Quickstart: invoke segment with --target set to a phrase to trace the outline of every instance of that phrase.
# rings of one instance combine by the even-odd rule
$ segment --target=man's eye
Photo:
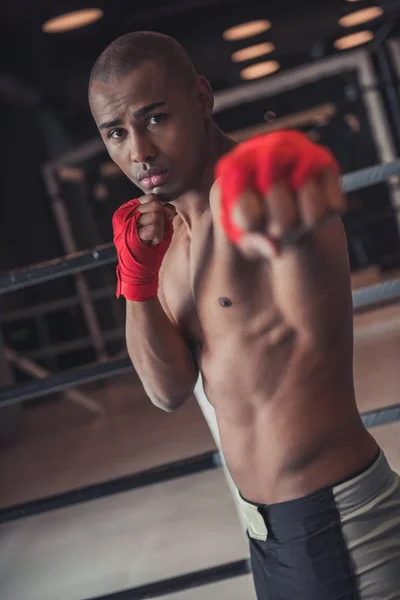
[[[167,115],[163,114],[159,114],[149,117],[149,118],[147,122],[148,125],[152,126],[157,125],[165,121],[167,117]]]
[[[114,129],[109,132],[108,137],[112,139],[119,140],[123,137],[124,133],[125,132],[121,129]]]

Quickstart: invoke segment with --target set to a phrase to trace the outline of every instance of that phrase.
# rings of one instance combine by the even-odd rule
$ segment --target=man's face
[[[165,69],[152,62],[145,62],[126,75],[113,78],[107,83],[93,81],[90,93],[90,104],[92,113],[110,156],[129,179],[145,193],[160,193],[168,200],[173,200],[197,186],[207,158],[206,137],[206,122],[211,113],[211,101],[209,89],[200,79],[192,90],[187,90],[168,76]]]

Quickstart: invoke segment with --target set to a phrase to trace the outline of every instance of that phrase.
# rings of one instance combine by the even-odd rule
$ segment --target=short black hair
[[[162,64],[180,82],[188,87],[192,87],[196,81],[197,73],[193,64],[183,47],[173,38],[159,33],[148,31],[140,31],[126,34],[118,38],[109,44],[96,61],[91,71],[89,89],[93,81],[109,82],[113,77],[126,75],[146,61],[151,61]]]

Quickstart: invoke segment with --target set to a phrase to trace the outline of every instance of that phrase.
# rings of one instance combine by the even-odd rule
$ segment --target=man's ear
[[[205,118],[209,118],[212,116],[214,105],[214,96],[212,91],[211,86],[207,79],[203,76],[198,76],[196,83],[195,93],[201,109],[202,113]]]

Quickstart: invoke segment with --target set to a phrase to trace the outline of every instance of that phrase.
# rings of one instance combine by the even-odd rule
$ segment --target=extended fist
[[[320,223],[345,211],[346,203],[341,190],[338,165],[329,151],[311,142],[306,136],[294,131],[279,131],[249,141],[239,145],[218,162],[216,174],[218,181],[221,224],[228,238],[249,256],[273,256],[286,246],[295,244]]]

